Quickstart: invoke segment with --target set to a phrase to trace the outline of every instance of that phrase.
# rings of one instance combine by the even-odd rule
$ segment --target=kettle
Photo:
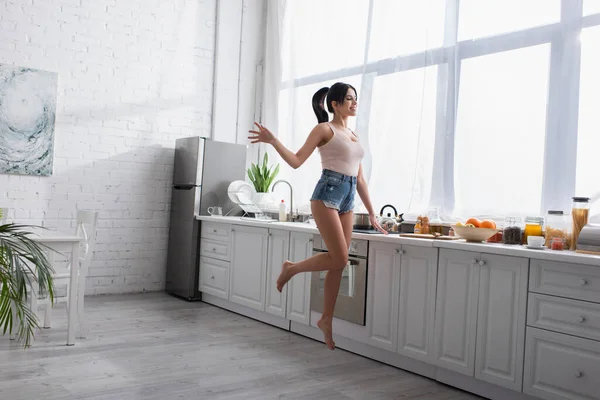
[[[398,215],[396,208],[392,204],[387,204],[382,207],[378,221],[382,228],[388,232],[399,232],[401,223],[404,221],[403,217],[403,213]],[[394,217],[392,217],[390,213],[387,213],[387,216],[384,216],[384,210],[389,207],[394,210]]]

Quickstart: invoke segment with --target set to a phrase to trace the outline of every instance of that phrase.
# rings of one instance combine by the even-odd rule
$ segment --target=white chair
[[[83,238],[80,247],[79,265],[75,267],[79,269],[78,280],[77,317],[79,328],[79,337],[85,338],[84,317],[84,298],[86,283],[86,279],[92,258],[96,240],[96,232],[98,212],[81,210],[77,212],[77,224],[75,234]],[[70,271],[71,265],[56,267],[57,263],[55,262],[56,252],[49,252],[48,256],[49,260],[55,268],[54,283],[55,288],[63,285],[67,288],[64,296],[59,296],[55,292],[54,303],[66,303],[68,308],[68,302]],[[53,305],[47,295],[43,293],[39,293],[39,288],[34,285],[30,299],[30,306],[33,311],[37,313],[39,306],[43,306],[44,310],[44,328],[51,328],[51,313]]]

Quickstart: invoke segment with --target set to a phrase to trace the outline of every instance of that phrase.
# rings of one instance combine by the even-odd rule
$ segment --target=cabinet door
[[[438,261],[438,249],[415,246],[402,246],[402,257],[400,279],[398,340],[398,353],[427,362],[434,362],[434,340],[435,308]]]
[[[310,273],[303,273],[295,276],[288,282],[287,287],[288,292],[287,311],[287,318],[293,321],[307,325],[309,325],[310,317],[310,287],[311,277]],[[290,261],[296,262],[303,260],[312,256],[313,242],[313,238],[312,234],[308,234],[295,232],[291,232],[290,237]]]
[[[520,391],[522,386],[522,381],[527,300],[528,259],[515,257],[485,254],[481,255],[477,327],[477,339],[475,369],[475,378],[495,384]]]
[[[267,258],[267,249],[268,229],[243,226],[233,226],[232,244],[233,248],[230,269],[230,301],[261,311],[265,311],[265,290]]]
[[[371,242],[369,246],[367,304],[367,326],[369,337],[369,344],[395,352],[397,343],[398,315],[398,301],[401,254],[400,246],[387,243]]]
[[[276,282],[281,270],[283,262],[289,259],[289,239],[290,235],[289,231],[283,230],[278,230],[270,229],[268,235],[267,277],[266,296],[266,312],[285,318],[286,314],[287,296],[287,284],[283,289],[281,293],[276,289]]]
[[[434,348],[436,364],[444,368],[474,377],[475,349],[479,279],[479,253],[464,251],[441,249],[439,255],[435,324],[435,344]]]

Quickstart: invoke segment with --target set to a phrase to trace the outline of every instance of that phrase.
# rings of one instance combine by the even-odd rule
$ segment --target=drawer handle
[[[216,229],[215,229],[213,229],[213,233],[215,233],[216,235],[217,231]]]
[[[587,320],[586,319],[584,316],[580,316],[578,321],[580,322],[578,323],[583,323]]]
[[[216,248],[212,248],[212,252],[216,252]]]
[[[477,263],[481,266],[484,266],[486,264],[485,261],[481,260]]]
[[[584,373],[580,371],[577,371],[575,374],[576,379],[577,378],[580,378],[584,376]]]
[[[477,259],[473,259],[472,262],[472,264],[478,264],[478,260]]]
[[[405,251],[400,249],[395,249],[395,254],[405,254]]]
[[[216,278],[213,276],[211,276],[211,280],[214,280]]]
[[[588,281],[587,280],[582,278],[580,281],[580,286],[583,286],[587,285]]]

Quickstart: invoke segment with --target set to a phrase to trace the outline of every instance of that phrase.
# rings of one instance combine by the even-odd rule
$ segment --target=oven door
[[[365,325],[366,294],[367,272],[367,260],[363,258],[350,256],[347,266],[343,270],[341,282],[334,311],[334,317],[360,325]],[[327,271],[314,271],[311,277],[311,309],[317,312],[323,313],[324,291],[324,284]],[[317,254],[320,252],[316,251],[312,254]]]

